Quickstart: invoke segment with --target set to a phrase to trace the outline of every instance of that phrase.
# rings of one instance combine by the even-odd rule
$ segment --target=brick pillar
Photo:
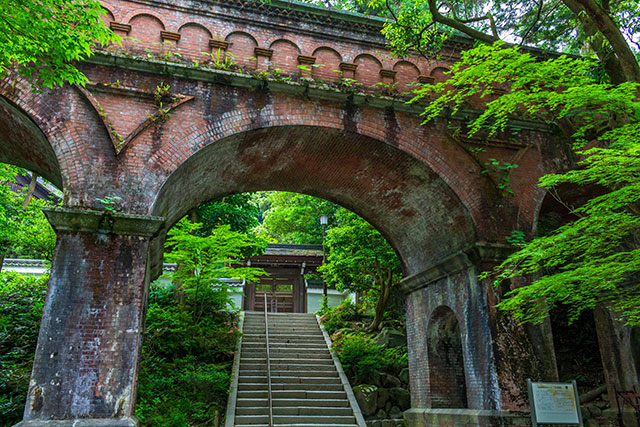
[[[139,356],[148,282],[147,260],[150,241],[164,223],[160,218],[120,214],[107,215],[103,212],[65,209],[52,209],[45,213],[57,233],[57,242],[23,421],[18,426],[72,426],[79,418],[84,426],[136,426],[137,422],[133,416]]]
[[[406,278],[400,284],[407,297],[407,327],[412,408],[404,413],[408,426],[459,425],[529,425],[528,415],[519,411],[528,409],[526,402],[521,401],[522,396],[526,396],[526,378],[552,379],[540,373],[539,355],[528,337],[524,328],[507,328],[495,324],[505,321],[500,315],[496,315],[490,289],[476,278],[484,269],[487,262],[494,262],[505,255],[506,247],[499,245],[476,244],[469,249],[455,253],[421,272]],[[448,408],[430,395],[432,390],[438,390],[438,378],[447,378],[447,372],[429,372],[429,367],[436,369],[440,364],[429,361],[429,345],[438,329],[433,327],[439,314],[452,311],[459,326],[465,387],[459,387],[466,395],[467,408]],[[512,345],[511,351],[507,352],[498,343]],[[544,349],[554,348],[545,343]],[[552,354],[547,356],[556,362]],[[545,338],[551,340],[550,334]]]
[[[617,320],[615,314],[605,308],[599,307],[594,310],[594,317],[607,388],[609,399],[615,409],[615,390],[628,390],[639,386],[640,360],[636,360],[640,355],[640,335],[630,327]]]

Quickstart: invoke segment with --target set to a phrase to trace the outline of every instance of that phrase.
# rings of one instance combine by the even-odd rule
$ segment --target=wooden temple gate
[[[307,298],[304,274],[315,272],[317,267],[322,264],[322,246],[316,245],[270,244],[263,255],[255,256],[250,259],[250,266],[263,268],[269,275],[261,278],[257,283],[247,283],[244,288],[243,309],[247,311],[264,311],[264,295],[267,294],[267,309],[271,312],[282,312],[303,313],[307,312]]]

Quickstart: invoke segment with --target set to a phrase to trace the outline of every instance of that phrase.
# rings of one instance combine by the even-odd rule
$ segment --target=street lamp
[[[326,260],[325,243],[326,226],[328,225],[328,215],[324,214],[323,214],[321,215],[320,216],[320,224],[323,228],[322,243],[323,255],[323,259],[322,263],[324,264]],[[326,282],[323,279],[323,293],[325,301],[325,302],[328,306],[327,287]]]

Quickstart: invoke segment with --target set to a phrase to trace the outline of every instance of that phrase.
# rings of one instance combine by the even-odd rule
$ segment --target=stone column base
[[[486,427],[501,426],[499,427],[531,426],[531,420],[529,411],[494,411],[490,410],[456,409],[440,408],[436,409],[424,408],[412,408],[404,412],[404,419],[408,427],[446,426],[465,427],[477,426]]]
[[[130,418],[112,419],[98,418],[88,419],[48,420],[35,420],[22,421],[13,427],[136,427],[139,425],[137,417],[128,417]]]

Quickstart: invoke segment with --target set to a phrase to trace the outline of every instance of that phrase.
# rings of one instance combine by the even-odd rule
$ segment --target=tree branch
[[[518,46],[520,46],[524,45],[525,40],[537,25],[540,19],[542,10],[543,8],[544,0],[539,0],[538,3],[538,7],[535,19],[531,26],[530,26],[522,37],[521,41]]]
[[[492,29],[493,35],[489,35],[483,32],[470,27],[463,21],[445,16],[439,12],[436,0],[428,0],[429,10],[433,18],[433,20],[442,24],[448,26],[464,33],[475,39],[491,44],[499,40],[493,18],[490,14],[481,18],[474,18],[465,21],[469,22],[476,22],[473,20],[482,20],[489,19]]]

